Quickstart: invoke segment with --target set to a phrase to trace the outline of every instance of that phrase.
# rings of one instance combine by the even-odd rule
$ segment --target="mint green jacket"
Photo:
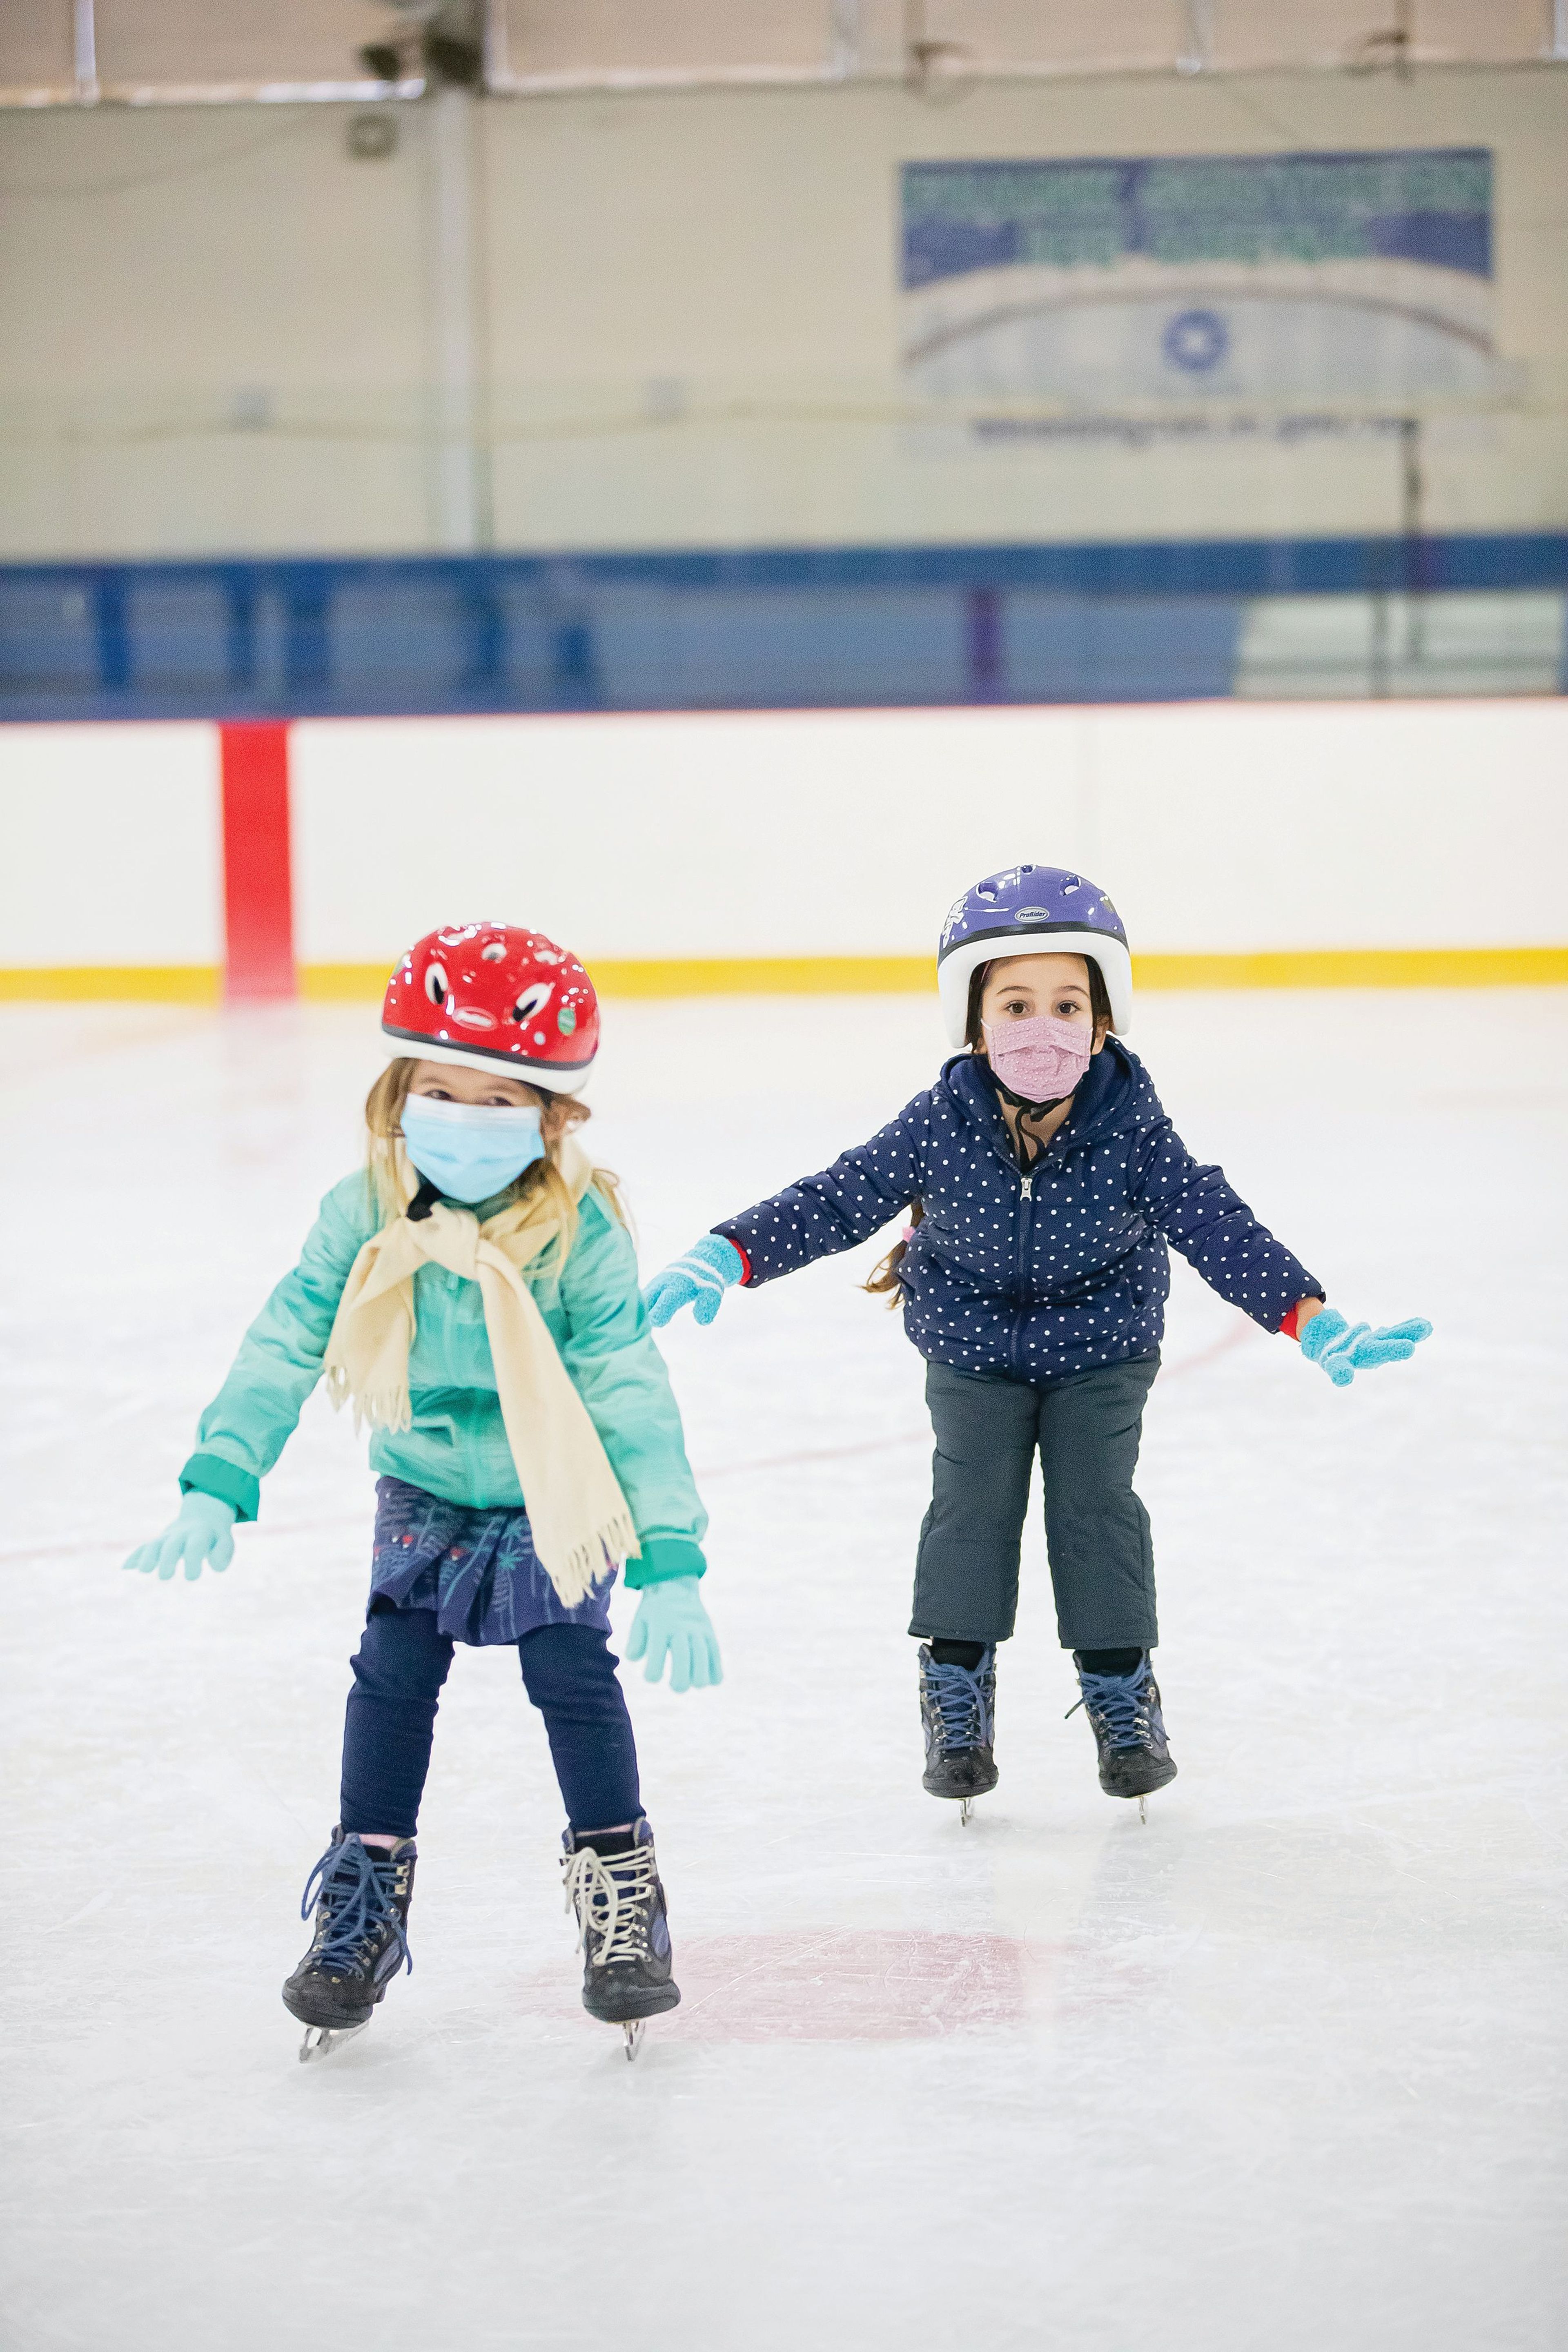
[[[679,1409],[641,1303],[631,1236],[592,1189],[582,1198],[577,1234],[563,1268],[554,1244],[522,1273],[626,1496],[641,1542],[640,1556],[626,1562],[625,1580],[630,1587],[705,1571],[700,1543],[708,1523],[687,1462]],[[181,1474],[181,1488],[204,1491],[232,1505],[242,1521],[257,1517],[260,1480],[276,1463],[319,1379],[339,1303],[356,1255],[381,1224],[369,1179],[363,1172],[346,1177],[327,1194],[296,1267],[279,1282],[247,1334],[230,1372],[198,1423],[197,1450]],[[435,1265],[423,1265],[413,1277],[416,1330],[407,1366],[413,1426],[405,1432],[375,1431],[369,1449],[372,1468],[468,1508],[522,1507],[525,1503],[505,1433],[478,1284]],[[481,1219],[501,1206],[499,1199],[476,1210]]]

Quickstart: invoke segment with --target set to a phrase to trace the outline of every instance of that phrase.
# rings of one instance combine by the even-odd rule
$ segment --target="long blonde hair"
[[[402,1137],[402,1116],[418,1056],[395,1057],[373,1085],[366,1098],[367,1180],[383,1226],[401,1219],[414,1195],[406,1176],[406,1160],[400,1168],[397,1146]],[[508,1207],[542,1192],[549,1199],[557,1230],[556,1269],[564,1263],[575,1240],[579,1219],[578,1203],[560,1168],[560,1147],[566,1137],[593,1116],[587,1107],[572,1098],[530,1087],[540,1106],[544,1156],[523,1170],[504,1196]],[[595,1166],[591,1183],[616,1220],[629,1226],[630,1219],[616,1176],[609,1170]]]

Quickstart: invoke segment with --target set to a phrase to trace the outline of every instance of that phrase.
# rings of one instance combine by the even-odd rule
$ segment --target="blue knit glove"
[[[137,1548],[123,1564],[125,1569],[157,1574],[163,1581],[173,1579],[183,1562],[187,1580],[198,1580],[205,1562],[218,1573],[227,1569],[234,1553],[232,1529],[237,1514],[231,1505],[203,1492],[193,1490],[183,1496],[179,1516],[157,1537]]]
[[[669,1660],[671,1688],[676,1692],[718,1685],[723,1677],[717,1637],[700,1597],[697,1577],[675,1577],[644,1587],[626,1649],[629,1663],[647,1657],[645,1677],[652,1682],[661,1681],[667,1654]]]
[[[1418,1318],[1374,1329],[1364,1322],[1351,1327],[1342,1313],[1325,1307],[1307,1322],[1299,1341],[1303,1356],[1319,1364],[1336,1386],[1351,1385],[1356,1372],[1410,1358],[1416,1344],[1426,1339],[1434,1328],[1430,1322]]]
[[[685,1307],[692,1306],[698,1324],[710,1325],[717,1313],[725,1290],[742,1280],[746,1267],[740,1253],[725,1237],[710,1232],[681,1256],[655,1275],[642,1293],[644,1305],[655,1328],[662,1327]]]

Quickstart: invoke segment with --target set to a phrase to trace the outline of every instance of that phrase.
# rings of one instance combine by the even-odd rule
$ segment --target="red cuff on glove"
[[[742,1280],[742,1286],[750,1284],[752,1278],[752,1270],[749,1256],[743,1246],[730,1234],[721,1236],[726,1239],[741,1258],[743,1270]]]
[[[1279,1328],[1280,1334],[1299,1342],[1301,1337],[1298,1320],[1301,1307],[1309,1302],[1309,1298],[1303,1298],[1291,1307]],[[1319,1295],[1310,1294],[1310,1297],[1313,1303],[1321,1307],[1324,1302]]]

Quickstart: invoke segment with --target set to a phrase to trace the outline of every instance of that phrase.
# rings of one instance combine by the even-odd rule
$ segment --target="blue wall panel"
[[[1244,607],[1270,596],[1568,589],[1568,533],[1412,538],[684,551],[586,555],[0,565],[0,716],[16,719],[814,707],[1187,698],[1231,692]]]

